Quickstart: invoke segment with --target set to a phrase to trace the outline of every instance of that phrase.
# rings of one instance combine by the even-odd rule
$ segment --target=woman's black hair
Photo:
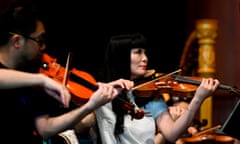
[[[147,44],[146,39],[143,34],[137,33],[132,33],[134,34],[129,34],[113,36],[111,38],[105,53],[105,70],[104,74],[105,74],[104,80],[108,82],[119,79],[120,78],[126,79],[130,79],[131,72],[130,69],[130,59],[131,49],[136,48],[147,48]],[[117,99],[112,100],[112,108],[116,115],[116,121],[114,133],[117,138],[119,134],[123,133],[124,129],[124,115],[128,113],[128,111],[123,109],[122,103]],[[125,100],[129,102],[129,100],[125,93],[122,93],[118,96]]]
[[[134,34],[129,34],[112,36],[106,50],[105,57],[105,65],[104,63],[105,69],[105,75],[104,80],[109,81],[115,80],[120,78],[129,79],[130,79],[130,73],[131,75],[130,68],[130,53],[131,49],[136,48],[147,48],[146,38],[142,34],[138,33],[132,33]]]

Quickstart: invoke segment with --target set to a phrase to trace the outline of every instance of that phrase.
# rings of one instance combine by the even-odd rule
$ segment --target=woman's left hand
[[[120,88],[129,90],[134,86],[134,82],[129,80],[123,79],[120,79],[113,81],[109,83],[106,83],[112,86],[117,88],[120,87]]]

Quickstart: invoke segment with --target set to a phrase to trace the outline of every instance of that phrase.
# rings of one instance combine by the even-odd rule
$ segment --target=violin
[[[214,133],[208,133],[200,135],[190,137],[182,138],[180,139],[185,143],[196,143],[208,141],[220,142],[225,143],[233,143],[234,139],[232,137],[225,135],[218,134]]]
[[[39,70],[40,73],[44,74],[57,81],[66,84],[66,86],[72,95],[72,99],[75,104],[80,104],[84,103],[89,100],[89,99],[95,90],[96,91],[98,88],[96,84],[96,81],[93,76],[86,72],[73,68],[68,72],[67,69],[59,64],[57,63],[57,59],[55,58],[50,57],[47,53],[43,53],[42,58],[42,63]],[[121,104],[123,109],[127,110],[132,117],[136,119],[140,119],[144,116],[144,112],[140,109],[136,109],[135,105],[120,98],[121,97],[116,97],[116,98]],[[65,78],[66,72],[67,71],[67,79]],[[126,92],[122,90],[121,92]]]
[[[201,142],[201,143],[209,141],[219,142],[226,143],[232,143],[234,142],[234,138],[231,137],[226,135],[221,134],[217,134],[214,130],[222,126],[220,125],[216,126],[211,128],[209,128],[198,133],[190,137],[187,137],[181,138],[181,142],[182,141],[185,143],[197,143]]]
[[[134,86],[134,91],[135,95],[142,97],[148,97],[152,96],[161,95],[165,93],[171,94],[175,96],[179,96],[188,98],[193,96],[197,88],[197,85],[190,84],[182,82],[181,83],[176,80],[172,77],[173,74],[178,72],[181,70],[178,70],[168,74],[160,73],[154,73],[151,79],[151,80],[148,81],[140,84],[135,87]]]
[[[202,78],[201,77],[187,76],[183,76],[177,75],[175,74],[181,71],[181,69],[180,69],[168,74],[158,74],[151,80],[144,83],[137,85],[139,86],[134,87],[134,93],[138,96],[145,97],[149,97],[158,95],[162,95],[164,93],[168,93],[173,95],[182,97],[191,98],[194,94],[201,82]],[[240,91],[238,88],[229,86],[227,85],[220,84],[217,89],[220,89],[227,90],[231,92],[231,94],[240,95]]]

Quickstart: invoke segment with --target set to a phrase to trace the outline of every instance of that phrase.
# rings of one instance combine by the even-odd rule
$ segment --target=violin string
[[[178,70],[172,72],[164,75],[156,78],[152,80],[138,85],[132,88],[131,90],[135,90],[150,83],[160,79],[165,78],[177,73],[182,71],[182,69],[178,69]]]

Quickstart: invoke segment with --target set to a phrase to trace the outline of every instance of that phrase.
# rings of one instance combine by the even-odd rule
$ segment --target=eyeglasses
[[[17,33],[11,32],[8,33],[11,35],[17,34],[22,36],[26,38],[34,41],[38,43],[40,47],[45,43],[45,39],[43,35],[42,35],[38,38],[34,38],[26,35],[24,34]]]

